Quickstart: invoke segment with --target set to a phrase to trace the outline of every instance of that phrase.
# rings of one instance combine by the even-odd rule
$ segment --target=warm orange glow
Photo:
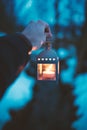
[[[37,46],[34,46],[31,51],[28,52],[28,54],[29,56],[32,52],[33,51],[38,49]]]
[[[40,74],[42,74],[42,65],[41,63],[39,67],[40,69]]]
[[[34,46],[32,49],[32,51],[39,49],[36,47],[38,46]]]
[[[41,80],[55,80],[56,78],[56,65],[54,64],[38,64],[37,68],[38,70],[38,79]]]

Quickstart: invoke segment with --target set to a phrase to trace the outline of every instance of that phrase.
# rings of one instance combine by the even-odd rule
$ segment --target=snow
[[[21,73],[14,83],[11,85],[9,87],[6,91],[4,95],[4,96],[0,102],[0,129],[8,120],[12,119],[11,118],[9,114],[9,110],[18,110],[25,106],[26,104],[32,100],[33,94],[33,87],[35,83],[35,80],[31,77],[26,74],[25,71],[22,71]]]

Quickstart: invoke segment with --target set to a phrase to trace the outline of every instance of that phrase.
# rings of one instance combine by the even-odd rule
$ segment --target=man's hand
[[[42,44],[46,41],[46,38],[48,38],[52,37],[52,33],[51,33],[49,25],[45,22],[40,20],[36,22],[32,21],[31,21],[27,27],[22,31],[22,34],[28,39],[29,39],[32,45],[32,49],[36,49],[40,48]]]

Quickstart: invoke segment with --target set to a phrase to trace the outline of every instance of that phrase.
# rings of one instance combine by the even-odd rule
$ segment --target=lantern
[[[43,51],[39,53],[39,56],[38,54],[36,61],[37,59],[37,80],[40,81],[58,81],[59,69],[59,59],[56,53],[52,48],[51,50],[51,46],[49,41],[48,41],[44,44],[46,45],[44,50]]]

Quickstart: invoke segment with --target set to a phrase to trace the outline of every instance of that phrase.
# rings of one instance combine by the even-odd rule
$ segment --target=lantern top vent
[[[58,57],[55,51],[56,50],[51,49],[51,45],[49,41],[46,41],[45,44],[45,49],[40,53],[39,54],[37,57],[38,58],[51,58],[49,57],[53,58],[57,58]]]

